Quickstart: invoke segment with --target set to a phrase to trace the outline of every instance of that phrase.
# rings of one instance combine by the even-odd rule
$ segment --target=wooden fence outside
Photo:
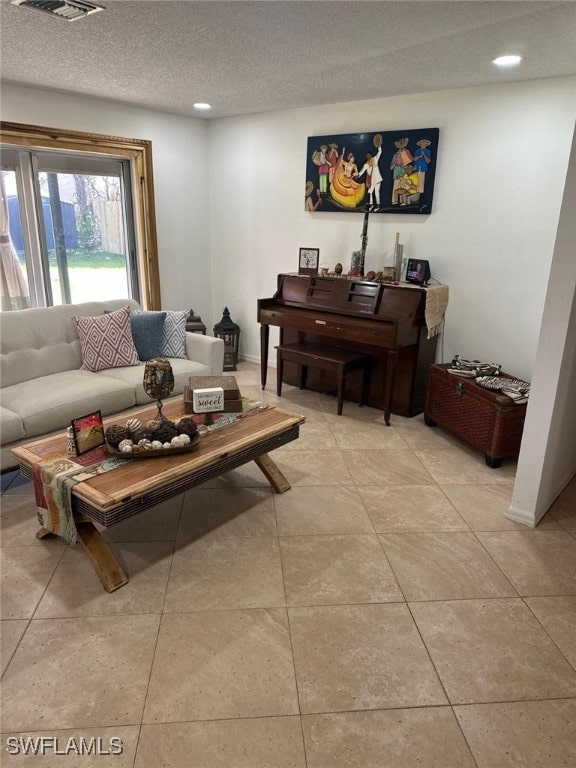
[[[98,212],[102,242],[101,247],[103,251],[125,255],[125,249],[124,226],[121,201],[100,201],[98,205]]]

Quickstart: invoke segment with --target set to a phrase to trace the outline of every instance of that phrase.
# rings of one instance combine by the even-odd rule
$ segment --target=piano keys
[[[279,274],[276,292],[271,298],[258,299],[258,317],[261,339],[261,380],[263,389],[266,385],[270,325],[280,328],[280,343],[310,343],[367,354],[372,357],[372,369],[367,395],[367,404],[384,410],[385,422],[389,423],[391,413],[410,417],[424,410],[428,366],[435,361],[437,337],[427,338],[425,319],[426,289],[365,281],[359,278],[324,277],[289,274]],[[310,370],[306,387],[316,391],[335,391],[336,383],[324,372]],[[360,379],[350,374],[345,394],[346,399],[358,400]],[[297,366],[286,363],[283,382],[299,385]]]

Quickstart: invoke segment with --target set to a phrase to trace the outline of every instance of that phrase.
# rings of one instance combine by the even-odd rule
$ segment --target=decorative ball
[[[127,443],[120,447],[120,451],[126,453],[133,452],[134,448],[133,444],[131,443]]]
[[[160,419],[151,419],[145,424],[146,428],[150,429],[153,433],[157,431],[157,430],[160,426],[162,422]]]
[[[126,423],[126,427],[132,434],[138,430],[142,427],[141,421],[136,418],[129,418]]]
[[[178,437],[180,441],[181,445],[185,446],[190,445],[191,441],[190,437],[186,434],[182,434],[178,436]]]
[[[124,439],[118,444],[118,448],[122,451],[123,449],[127,447],[132,448],[133,446],[133,441],[130,439]]]
[[[163,443],[170,442],[172,437],[176,436],[177,432],[176,427],[171,422],[165,421],[167,422],[163,422],[156,432],[155,437]]]
[[[147,450],[151,449],[152,444],[150,440],[146,439],[140,439],[138,442],[138,447],[141,449]]]
[[[163,449],[167,449],[172,448],[172,446],[170,442],[166,442],[162,444]]]
[[[142,428],[130,433],[132,434],[132,438],[135,443],[139,443],[143,440],[151,441],[153,436],[152,430],[146,428]]]
[[[180,419],[176,425],[177,430],[179,435],[186,435],[193,438],[197,432],[197,426],[193,418],[189,417],[185,417]]]
[[[113,447],[117,447],[121,441],[127,438],[129,433],[125,427],[120,425],[113,424],[107,427],[105,431],[105,438],[107,443]]]
[[[161,449],[163,446],[162,442],[161,442],[158,440],[153,440],[151,444],[151,448],[154,449]]]

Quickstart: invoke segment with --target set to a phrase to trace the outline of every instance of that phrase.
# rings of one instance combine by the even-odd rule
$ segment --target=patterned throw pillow
[[[73,317],[79,337],[81,347],[82,361],[81,370],[95,371],[124,366],[140,365],[140,361],[133,341],[130,320],[130,309],[127,307],[104,315],[89,317]]]
[[[187,311],[165,311],[164,331],[161,356],[186,359],[186,352],[185,339]],[[143,314],[161,314],[156,312],[147,312],[143,310],[134,310],[132,315]]]

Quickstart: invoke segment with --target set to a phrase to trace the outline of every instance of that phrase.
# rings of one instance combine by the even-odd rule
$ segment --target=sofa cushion
[[[165,312],[164,332],[162,348],[160,356],[171,358],[187,358],[185,342],[186,330],[186,320],[189,312],[184,311],[171,311],[169,310]],[[145,314],[158,314],[157,312],[140,310],[134,310],[132,315]]]
[[[80,344],[73,317],[102,315],[105,309],[116,310],[127,306],[138,308],[137,303],[130,299],[115,299],[104,302],[92,302],[3,312],[1,319],[0,348],[0,386],[4,388],[25,381],[68,370],[79,369],[82,363]]]
[[[2,389],[2,405],[21,416],[26,437],[30,438],[52,431],[61,429],[73,419],[100,409],[104,415],[135,406],[134,388],[117,379],[105,377],[88,371],[74,370],[49,375]]]
[[[166,312],[140,312],[136,313],[132,313],[130,320],[133,340],[139,357],[141,361],[146,361],[161,356],[163,352],[164,328],[166,316]]]
[[[16,413],[0,405],[0,433],[3,443],[10,443],[25,437],[25,433],[23,423],[21,417]]]
[[[82,357],[82,369],[88,371],[95,371],[122,366],[139,365],[140,361],[133,341],[131,328],[129,307],[125,307],[116,311],[93,317],[73,317],[77,330],[80,342]]]
[[[104,376],[117,379],[134,388],[136,404],[151,404],[151,399],[145,392],[143,387],[144,367],[139,368],[129,367],[121,367],[100,372],[95,375]],[[207,365],[186,359],[173,358],[169,359],[174,375],[174,386],[173,395],[182,394],[190,376],[203,376],[212,375],[212,371]]]

